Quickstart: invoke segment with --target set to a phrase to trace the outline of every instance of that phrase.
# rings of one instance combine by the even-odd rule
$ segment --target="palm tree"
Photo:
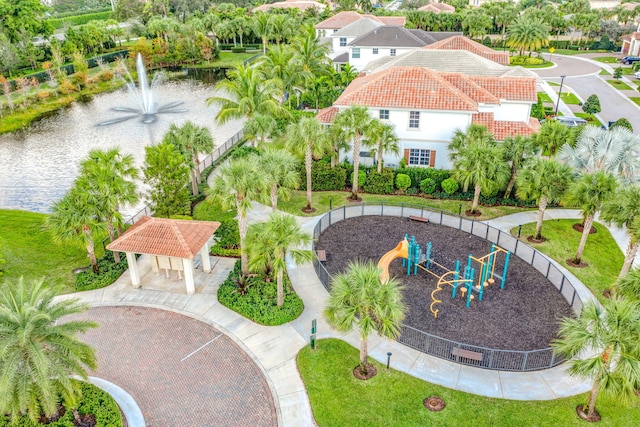
[[[267,53],[259,61],[258,66],[265,79],[270,79],[280,90],[280,102],[281,104],[288,100],[290,105],[290,95],[297,89],[297,84],[301,81],[300,70],[296,67],[295,60],[295,54],[292,48],[288,45],[278,45],[270,47]]]
[[[284,302],[284,275],[287,265],[287,257],[296,264],[311,261],[314,256],[312,251],[292,248],[307,245],[312,241],[312,236],[300,228],[293,216],[280,213],[272,213],[267,222],[255,225],[258,229],[255,234],[255,246],[250,249],[252,255],[249,265],[255,269],[263,269],[267,264],[276,275],[277,291],[277,305],[282,306]]]
[[[252,23],[254,33],[261,38],[263,47],[263,53],[265,55],[269,37],[271,36],[272,28],[272,21],[271,17],[274,15],[262,12],[254,13]]]
[[[391,278],[385,283],[381,283],[381,270],[371,262],[354,261],[350,263],[345,273],[335,276],[332,281],[328,304],[324,311],[324,316],[331,326],[342,332],[349,332],[355,327],[360,335],[360,372],[366,376],[368,372],[368,350],[367,341],[370,334],[376,332],[384,337],[392,339],[399,336],[401,321],[405,318],[406,307],[403,302],[402,287],[396,279]]]
[[[539,241],[543,240],[541,233],[544,217],[544,213],[548,203],[560,201],[571,183],[573,179],[573,170],[568,166],[564,165],[553,159],[533,158],[527,162],[518,175],[516,182],[516,193],[519,198],[525,200],[535,200],[538,205],[538,213],[535,232],[533,238]]]
[[[298,162],[296,158],[287,151],[268,146],[260,155],[260,161],[262,170],[269,190],[269,194],[273,212],[277,211],[277,205],[279,197],[285,201],[290,199],[290,189],[299,187],[300,181],[300,175],[298,171]]]
[[[509,198],[513,189],[518,174],[525,159],[536,153],[536,146],[532,138],[527,136],[517,135],[513,137],[507,137],[504,142],[505,161],[511,164],[511,176],[504,194],[504,198]]]
[[[198,126],[190,121],[186,121],[183,125],[179,127],[175,124],[171,124],[163,139],[163,142],[173,144],[184,156],[191,170],[192,192],[194,196],[199,195],[198,183],[201,182],[199,166],[199,153],[210,153],[214,147],[214,142],[209,128]]]
[[[640,137],[623,127],[615,127],[608,130],[599,128],[595,126],[586,126],[579,134],[575,147],[565,145],[558,154],[559,159],[577,169],[585,172],[606,171],[620,176],[627,181],[635,181],[640,171]]]
[[[385,152],[389,152],[398,155],[400,151],[399,150],[398,139],[395,133],[394,126],[388,123],[384,123],[377,119],[373,119],[372,123],[367,132],[366,139],[362,142],[366,146],[375,147],[372,151],[377,157],[377,170],[379,174],[382,170],[383,163],[382,159]]]
[[[328,75],[331,68],[328,55],[328,47],[324,44],[320,43],[319,37],[317,37],[313,26],[309,25],[302,30],[302,34],[293,40],[292,47],[295,54],[295,60],[296,66],[300,71],[305,88],[309,88],[316,78],[324,75]]]
[[[76,407],[80,396],[80,384],[72,379],[75,375],[87,381],[86,368],[97,369],[95,350],[78,339],[76,335],[98,326],[94,323],[86,321],[61,321],[66,316],[83,312],[88,308],[77,299],[55,299],[58,289],[40,280],[27,284],[21,277],[16,284],[6,282],[0,286],[0,390],[0,413],[10,413],[14,421],[24,413],[35,423],[41,414],[53,415],[56,411],[62,398],[67,407]]]
[[[549,35],[550,27],[541,19],[525,15],[517,17],[509,29],[507,46],[511,48],[518,49],[521,57],[527,49],[529,52],[530,57],[532,52],[540,50],[544,46],[549,45]]]
[[[604,202],[610,199],[614,194],[617,188],[617,182],[615,176],[609,173],[601,171],[593,173],[585,173],[575,182],[570,186],[565,197],[566,203],[571,206],[578,207],[581,211],[583,218],[583,232],[577,252],[572,262],[575,265],[580,265],[583,252],[588,237],[596,214],[601,208]]]
[[[258,146],[264,145],[266,138],[270,136],[275,131],[277,123],[273,117],[269,115],[259,114],[255,114],[245,123],[244,132],[244,136],[248,138],[251,142],[251,145],[254,146],[257,139],[258,141]]]
[[[260,167],[256,154],[232,159],[222,167],[215,176],[207,194],[209,200],[219,203],[223,209],[236,209],[240,237],[242,274],[246,276],[248,272],[248,260],[245,243],[248,225],[247,220],[247,213],[252,201],[263,201],[266,187],[265,179]]]
[[[624,277],[618,279],[613,289],[624,297],[633,300],[640,301],[640,268],[631,268],[628,272]]]
[[[351,200],[359,200],[358,193],[359,184],[358,183],[358,177],[360,157],[360,150],[363,136],[369,132],[373,120],[368,111],[367,107],[357,105],[353,105],[345,110],[341,111],[336,115],[333,126],[338,129],[342,138],[352,143],[354,172]]]
[[[288,149],[297,154],[303,154],[305,159],[306,182],[307,204],[304,210],[307,212],[313,212],[312,201],[312,163],[313,157],[318,157],[324,155],[330,147],[330,142],[327,136],[326,128],[314,117],[303,117],[298,122],[292,123],[287,127],[285,138]]]
[[[640,342],[637,338],[640,333],[640,305],[621,297],[603,301],[601,306],[595,301],[588,302],[582,309],[578,318],[566,317],[561,322],[558,337],[552,344],[554,351],[569,358],[570,374],[592,380],[593,384],[586,403],[582,408],[590,420],[596,414],[595,405],[600,391],[625,399],[632,398],[635,388],[640,385]]]
[[[467,191],[470,185],[474,185],[474,197],[470,214],[476,214],[479,201],[479,197],[482,190],[488,191],[492,189],[500,188],[509,180],[509,167],[504,161],[504,151],[502,147],[494,144],[490,144],[483,141],[472,141],[459,150],[453,164],[453,177],[460,182],[463,186],[464,191]]]
[[[535,141],[538,146],[544,155],[551,157],[555,156],[558,151],[566,144],[573,145],[575,141],[576,133],[576,128],[570,128],[556,120],[547,120],[542,125],[538,133],[535,137]]]
[[[99,270],[95,253],[95,246],[93,237],[93,233],[104,230],[105,226],[99,220],[100,213],[96,210],[98,205],[92,193],[85,191],[81,188],[76,187],[69,190],[64,197],[53,204],[51,215],[46,218],[45,227],[51,232],[56,243],[70,242],[83,244],[87,251],[92,267],[94,273],[97,274]]]
[[[632,265],[640,245],[640,187],[634,186],[625,187],[616,194],[615,199],[609,200],[602,205],[601,216],[603,220],[614,224],[619,227],[625,227],[630,239],[626,250],[624,263],[617,279],[623,279],[629,271]]]
[[[452,162],[456,160],[459,151],[472,142],[478,142],[490,144],[494,144],[494,140],[493,136],[484,125],[476,124],[471,124],[466,132],[458,128],[454,132],[451,141],[448,146],[449,158]]]
[[[229,79],[222,80],[216,86],[216,91],[220,91],[229,96],[216,96],[206,99],[209,105],[215,103],[222,106],[215,119],[218,123],[223,124],[229,120],[246,117],[248,120],[256,114],[264,114],[278,116],[284,114],[277,100],[279,89],[274,80],[265,80],[256,69],[250,66],[245,66],[240,64],[228,73]]]
[[[464,13],[462,20],[462,27],[469,36],[471,38],[480,38],[487,34],[488,29],[492,26],[492,21],[490,16],[486,13],[484,9],[478,8],[471,9],[467,9]]]

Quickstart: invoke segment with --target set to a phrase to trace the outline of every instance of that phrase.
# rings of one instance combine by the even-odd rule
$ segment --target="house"
[[[315,25],[316,33],[317,37],[327,37],[352,23],[364,18],[372,19],[384,25],[400,26],[404,27],[406,23],[406,16],[377,16],[366,14],[362,14],[352,11],[343,11]]]
[[[422,11],[431,12],[436,14],[443,13],[455,13],[455,7],[445,3],[433,2],[435,3],[429,3],[417,9],[418,11]]]
[[[312,0],[285,0],[279,2],[264,4],[254,8],[252,10],[253,13],[261,11],[266,12],[272,9],[296,8],[303,12],[310,9],[315,9],[319,12],[323,12],[327,8],[327,4]]]
[[[431,32],[415,29],[408,29],[396,26],[381,26],[371,30],[368,33],[356,38],[348,44],[348,49],[349,53],[348,60],[349,64],[358,70],[362,69],[370,62],[382,57],[395,57],[424,46],[441,41],[456,35],[461,35],[461,33],[453,32]]]
[[[328,36],[331,40],[331,51],[330,56],[334,63],[339,67],[339,66],[348,62],[348,58],[349,44],[358,37],[384,25],[379,21],[368,18],[364,18],[358,20],[331,34]]]
[[[508,66],[510,62],[509,52],[503,52],[497,51],[461,35],[456,35],[425,46],[422,49],[456,50],[465,50],[500,64]]]
[[[640,30],[631,34],[622,37],[622,47],[621,52],[623,56],[640,56]]]
[[[317,116],[322,123],[330,124],[338,112],[354,105],[366,106],[372,116],[393,124],[399,140],[401,156],[385,153],[384,160],[387,165],[398,165],[402,158],[411,166],[450,168],[451,164],[448,158],[448,145],[456,129],[466,130],[473,123],[484,124],[497,140],[503,140],[508,136],[532,134],[539,129],[539,121],[530,117],[531,107],[537,100],[537,76],[529,71],[519,67],[506,67],[467,51],[417,49],[396,58],[374,61],[351,83],[331,107],[320,110]],[[365,163],[369,153],[363,152]],[[352,158],[348,152],[346,158]]]

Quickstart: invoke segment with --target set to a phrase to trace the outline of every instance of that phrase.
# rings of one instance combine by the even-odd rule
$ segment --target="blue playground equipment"
[[[405,238],[408,242],[408,257],[402,260],[402,265],[407,268],[407,275],[416,275],[419,268],[438,278],[438,284],[431,294],[432,300],[430,309],[436,319],[440,310],[433,308],[442,301],[436,298],[435,294],[442,290],[442,285],[450,285],[452,289],[451,297],[455,298],[458,291],[466,301],[466,307],[470,307],[471,301],[476,298],[472,293],[477,293],[477,300],[482,301],[486,288],[499,281],[501,290],[505,287],[510,256],[510,252],[492,243],[490,254],[477,258],[469,253],[467,263],[462,273],[460,267],[460,261],[456,259],[455,270],[451,270],[435,261],[433,257],[433,247],[431,242],[427,242],[426,249],[423,253],[414,236],[410,238],[405,233]],[[500,254],[504,254],[504,264],[501,275],[496,272],[496,262]],[[478,273],[476,282],[476,270]]]

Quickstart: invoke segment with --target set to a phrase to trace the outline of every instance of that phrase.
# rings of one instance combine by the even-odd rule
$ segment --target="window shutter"
[[[435,165],[436,151],[434,150],[430,150],[430,167],[434,167]]]
[[[409,149],[405,149],[404,152],[404,158],[406,165],[409,165],[409,155],[410,151]]]

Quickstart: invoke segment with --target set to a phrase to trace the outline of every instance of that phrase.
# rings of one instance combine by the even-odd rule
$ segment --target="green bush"
[[[365,192],[373,194],[393,194],[394,188],[394,172],[390,169],[383,169],[383,171],[379,173],[376,171],[371,171],[363,188]]]
[[[457,192],[459,188],[459,185],[457,181],[453,178],[448,178],[441,182],[442,191],[443,190],[448,196]]]
[[[233,257],[240,257],[240,239],[238,223],[235,219],[221,221],[221,224],[215,233],[216,242],[210,250],[210,254],[214,256]]]
[[[365,184],[367,178],[366,176],[366,172],[362,170],[358,170],[358,186],[361,187]],[[353,171],[350,175],[350,184],[353,185],[354,179],[354,173]]]
[[[110,395],[92,384],[80,381],[81,385],[81,396],[77,409],[81,415],[88,414],[94,414],[96,418],[96,426],[122,427],[122,418],[119,407]],[[12,423],[9,417],[0,415],[0,427],[41,427],[46,425],[48,427],[75,427],[73,413],[71,410],[67,410],[61,418],[47,424],[35,423],[31,422],[27,416],[20,417],[15,423]]]
[[[337,166],[332,169],[329,164],[320,161],[312,163],[312,191],[342,191],[345,187],[347,172],[343,167]],[[300,166],[301,181],[300,190],[306,190],[306,173],[303,165]]]
[[[619,127],[623,127],[627,129],[632,132],[633,132],[633,128],[631,124],[628,119],[624,118],[620,118],[610,126],[610,128]]]
[[[404,168],[400,168],[396,169],[396,175],[401,173],[409,175],[412,183],[411,187],[418,189],[421,182],[426,178],[430,178],[434,180],[436,184],[436,191],[440,191],[442,181],[450,177],[450,172],[446,170],[434,168],[412,167],[408,167]]]
[[[396,174],[396,186],[400,192],[404,193],[411,185],[412,181],[409,175],[400,173],[402,174]]]
[[[122,254],[120,263],[115,263],[114,256],[112,251],[105,251],[105,255],[98,260],[99,273],[95,275],[91,269],[81,272],[76,275],[76,290],[81,291],[99,289],[108,286],[117,280],[128,267],[127,258]]]
[[[510,57],[510,64],[513,65],[540,65],[544,63],[545,62],[543,58],[532,57],[526,56],[514,56]]]
[[[53,29],[57,29],[61,28],[65,26],[75,26],[87,24],[91,21],[100,20],[106,20],[111,19],[111,11],[107,11],[103,12],[93,13],[71,16],[64,18],[59,18],[49,19],[44,22],[51,25]]]
[[[420,182],[420,191],[425,194],[431,194],[435,191],[436,187],[436,181],[431,178],[426,178]]]
[[[285,273],[284,294],[284,303],[281,307],[277,307],[277,285],[274,281],[266,282],[264,276],[256,275],[247,279],[251,282],[244,295],[238,292],[238,286],[235,281],[241,274],[241,267],[240,260],[238,260],[228,278],[218,289],[218,301],[228,308],[257,323],[268,326],[275,326],[290,322],[298,317],[302,312],[304,308],[303,302],[292,289],[289,279]]]
[[[260,152],[257,148],[245,145],[243,145],[232,150],[230,154],[230,159],[234,159],[246,157],[252,154],[259,154]]]
[[[234,53],[245,53],[246,51],[246,47],[233,47],[232,49],[231,47],[231,52]]]

